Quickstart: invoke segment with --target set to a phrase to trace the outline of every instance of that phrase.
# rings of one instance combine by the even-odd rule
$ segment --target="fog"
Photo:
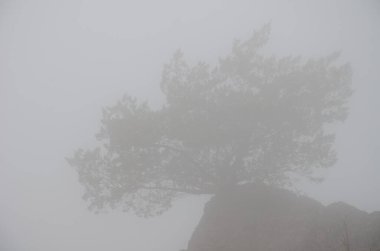
[[[202,214],[208,196],[190,196],[175,201],[173,207],[160,216],[146,219],[116,210],[103,214],[95,214],[87,209],[87,203],[82,200],[83,188],[78,181],[77,172],[64,160],[80,147],[91,148],[96,142],[94,135],[99,130],[103,107],[113,105],[125,93],[147,101],[153,107],[160,107],[164,100],[160,87],[162,69],[177,49],[181,49],[189,62],[205,61],[213,64],[228,53],[235,39],[247,39],[253,32],[269,22],[271,27],[270,41],[264,50],[277,56],[300,55],[306,58],[327,55],[335,51],[341,51],[340,62],[349,62],[352,68],[353,95],[350,99],[348,116],[345,122],[337,126],[335,146],[338,160],[334,166],[323,171],[324,181],[318,184],[306,182],[299,184],[298,191],[326,204],[336,201],[343,201],[367,212],[380,211],[380,136],[379,95],[380,37],[380,2],[375,0],[355,1],[304,1],[298,0],[276,1],[218,1],[210,0],[176,1],[172,0],[154,1],[42,1],[1,0],[0,8],[0,136],[0,250],[26,250],[30,251],[65,250],[179,250],[185,247]]]

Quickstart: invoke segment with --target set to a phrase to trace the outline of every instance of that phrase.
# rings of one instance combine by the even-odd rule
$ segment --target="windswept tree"
[[[78,150],[67,161],[77,169],[80,181],[85,188],[84,198],[89,201],[90,207],[96,210],[120,206],[126,211],[131,210],[142,216],[157,215],[168,209],[173,199],[183,194],[215,194],[238,185],[261,182],[280,186],[291,183],[293,174],[311,178],[315,169],[330,167],[337,159],[333,148],[334,136],[330,129],[335,122],[344,120],[347,114],[347,101],[351,94],[351,71],[348,64],[338,64],[336,54],[321,58],[305,60],[298,57],[279,58],[265,55],[261,50],[268,40],[270,27],[264,27],[244,42],[235,42],[230,53],[213,67],[203,62],[190,66],[179,51],[164,68],[160,88],[167,99],[160,109],[152,109],[148,104],[126,95],[115,105],[104,109],[101,129],[97,136],[99,145],[91,150]]]

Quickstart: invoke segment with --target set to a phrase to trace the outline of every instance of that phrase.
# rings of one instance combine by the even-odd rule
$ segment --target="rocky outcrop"
[[[335,203],[325,207],[321,203],[306,197],[298,196],[290,191],[274,188],[264,185],[250,185],[237,187],[226,192],[216,195],[206,204],[203,216],[200,221],[189,242],[187,251],[327,251],[380,251],[380,212],[368,214],[344,203]]]

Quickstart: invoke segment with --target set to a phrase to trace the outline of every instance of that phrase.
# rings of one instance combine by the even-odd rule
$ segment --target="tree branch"
[[[192,164],[196,166],[202,174],[209,178],[213,181],[215,181],[215,178],[210,174],[204,171],[204,168],[201,163],[200,163],[190,156],[184,151],[175,147],[168,145],[167,145],[160,143],[156,143],[155,146],[160,147],[166,148],[176,152],[180,154],[189,160]]]
[[[137,187],[140,189],[153,190],[160,190],[176,192],[181,193],[194,194],[199,195],[214,194],[215,192],[216,191],[197,189],[192,189],[180,188],[168,187],[160,186],[154,185],[156,186],[141,186]]]

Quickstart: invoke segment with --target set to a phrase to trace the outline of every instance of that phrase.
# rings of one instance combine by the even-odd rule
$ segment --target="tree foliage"
[[[265,55],[261,50],[268,40],[270,27],[264,27],[244,42],[235,42],[230,53],[213,66],[201,62],[192,66],[187,63],[181,52],[177,52],[163,70],[161,84],[166,100],[160,109],[152,109],[148,104],[126,95],[115,105],[104,109],[101,129],[97,136],[100,145],[93,150],[78,150],[67,161],[78,170],[80,182],[85,186],[85,196],[94,210],[122,205],[123,209],[133,211],[139,215],[147,216],[161,213],[167,209],[174,198],[182,194],[214,194],[235,185],[258,182],[279,185],[289,184],[293,173],[311,177],[314,169],[328,167],[334,164],[336,157],[333,147],[334,134],[325,129],[336,121],[343,121],[347,114],[347,102],[351,92],[351,71],[349,65],[337,63],[338,54],[321,58],[305,60],[298,57],[279,58]]]

